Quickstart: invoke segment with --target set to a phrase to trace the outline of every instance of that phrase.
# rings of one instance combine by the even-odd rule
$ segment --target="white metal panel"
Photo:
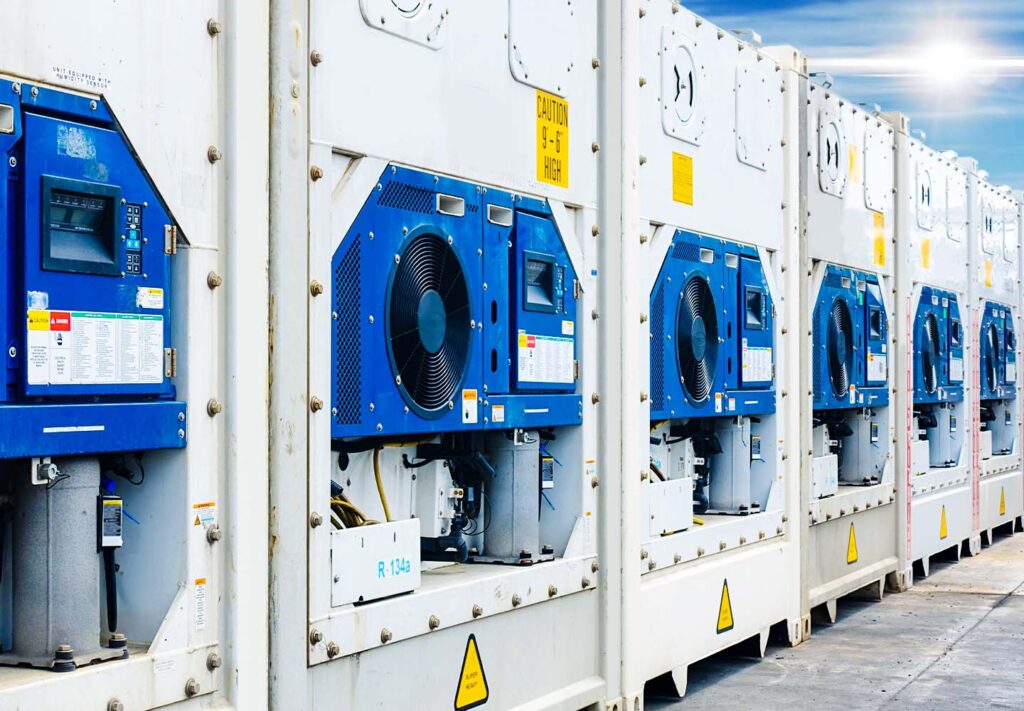
[[[444,42],[440,48],[430,48],[368,26],[357,3],[309,0],[310,46],[323,60],[310,71],[310,140],[350,154],[371,156],[523,192],[555,195],[571,204],[594,205],[598,155],[591,147],[597,137],[596,110],[597,73],[591,65],[596,53],[596,6],[573,1],[568,18],[563,7],[545,3],[545,21],[536,21],[539,5],[466,1],[428,2],[420,12],[436,13],[444,6]],[[555,187],[538,179],[538,89],[515,80],[510,42],[523,43],[523,57],[534,79],[548,70],[546,63],[553,60],[566,76],[551,88],[569,102],[568,188]],[[527,34],[548,31],[549,17],[566,30],[548,46]]]
[[[332,605],[337,606],[373,600],[414,590],[420,586],[420,521],[414,518],[371,526],[331,531]]]
[[[777,64],[756,48],[673,3],[645,1],[640,28],[640,212],[648,220],[779,251],[782,243],[784,171],[783,156],[783,77]]]
[[[575,19],[576,9],[572,0],[552,4],[546,0],[509,0],[509,17],[508,40],[509,62],[513,77],[524,84],[561,96],[565,96],[564,89],[569,74],[575,71],[586,71],[585,66],[576,67],[576,61],[579,57],[574,46],[581,38],[577,32],[578,26]]]
[[[443,46],[446,34],[448,14],[448,4],[443,0],[359,0],[359,7],[366,25],[431,49],[438,49]]]
[[[807,240],[810,257],[889,276],[893,275],[893,195],[894,177],[891,164],[880,157],[887,151],[892,154],[895,141],[893,129],[881,120],[812,81],[807,80],[808,101],[805,117],[808,133],[806,167],[811,179],[807,179]]]

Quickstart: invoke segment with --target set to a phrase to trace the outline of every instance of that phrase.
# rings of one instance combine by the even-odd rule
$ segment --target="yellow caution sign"
[[[941,511],[939,533],[940,540],[945,539],[948,535],[948,531],[946,513],[945,507],[943,504]]]
[[[454,703],[454,711],[463,711],[477,707],[487,703],[489,696],[488,686],[474,633],[470,634],[467,643]]]
[[[858,561],[859,556],[854,525],[851,521],[849,532],[846,560],[847,564],[852,564]]]
[[[569,105],[566,99],[538,90],[536,94],[536,173],[538,181],[560,187],[567,188],[569,184]]]
[[[724,579],[720,602],[720,607],[717,620],[716,633],[719,634],[732,630],[734,625],[731,603],[727,580]]]
[[[848,173],[850,182],[855,183],[860,183],[862,179],[861,176],[861,170],[859,158],[859,147],[850,143],[848,147]]]
[[[1006,514],[1005,489],[1001,487],[1000,501],[999,506],[999,515],[1002,516]]]
[[[886,247],[885,216],[883,213],[875,212],[873,215],[873,263],[877,266],[885,266],[886,262]]]

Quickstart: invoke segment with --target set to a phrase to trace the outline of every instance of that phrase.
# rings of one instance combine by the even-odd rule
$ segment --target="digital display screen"
[[[760,289],[756,289],[747,288],[745,294],[746,316],[745,323],[748,328],[757,329],[762,329],[765,327],[764,310],[764,298],[763,293]]]
[[[50,229],[94,233],[104,230],[110,222],[109,216],[112,209],[111,200],[105,197],[80,194],[55,188],[51,193],[50,208]]]
[[[120,189],[115,186],[81,181],[52,176],[43,176],[42,213],[42,267],[46,270],[114,276],[121,274],[119,229]]]
[[[555,265],[553,259],[547,258],[537,258],[525,257],[525,306],[528,308],[532,307],[536,310],[553,311],[555,307]]]

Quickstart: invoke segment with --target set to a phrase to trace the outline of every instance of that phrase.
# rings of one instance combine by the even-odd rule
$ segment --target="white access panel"
[[[874,272],[884,276],[893,275],[893,244],[894,130],[882,118],[875,116],[812,80],[807,80],[807,102],[804,120],[807,132],[806,179],[807,244],[810,258]]]
[[[759,49],[671,2],[643,2],[645,14],[641,23],[640,61],[641,89],[639,145],[640,157],[640,213],[646,219],[773,250],[781,250],[784,194],[783,135],[783,76],[776,62]]]
[[[319,62],[309,74],[312,101],[309,116],[311,141],[349,154],[371,156],[525,192],[546,192],[554,185],[557,198],[576,204],[593,205],[598,157],[592,146],[597,137],[596,95],[598,74],[591,62],[596,55],[597,5],[577,0],[558,3],[529,0],[482,3],[469,0],[361,0],[357,2],[309,0],[309,48]],[[553,182],[538,178],[540,127],[538,119],[540,92],[555,95],[568,103],[568,130],[561,178]]]
[[[190,708],[200,705],[258,709],[266,706],[268,626],[266,548],[252,543],[267,540],[267,368],[267,287],[267,27],[259,21],[261,2],[237,16],[221,2],[205,0],[181,4],[59,1],[42,4],[0,0],[5,37],[0,44],[0,74],[29,86],[37,82],[106,99],[182,229],[176,256],[172,257],[174,340],[177,347],[177,397],[188,403],[188,446],[183,450],[145,453],[146,480],[138,487],[118,485],[127,513],[140,523],[124,523],[124,547],[118,551],[119,627],[130,640],[130,657],[63,674],[0,667],[0,708],[105,708],[116,699],[125,709]],[[231,241],[244,234],[243,246]]]

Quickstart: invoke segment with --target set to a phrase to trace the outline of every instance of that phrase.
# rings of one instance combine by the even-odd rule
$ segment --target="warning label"
[[[962,358],[950,356],[950,363],[949,368],[950,376],[950,380],[954,382],[962,382],[964,378],[964,367]]]
[[[216,505],[212,500],[207,502],[195,503],[192,507],[192,514],[194,518],[193,523],[194,526],[206,526],[215,523],[217,518]]]
[[[942,506],[941,510],[939,532],[939,536],[940,540],[945,539],[948,535],[948,530],[945,506]]]
[[[868,354],[867,369],[867,379],[870,381],[883,381],[887,379],[887,356],[882,353],[873,352],[869,350]]]
[[[518,335],[518,382],[553,383],[574,383],[574,339],[529,334],[521,330]]]
[[[873,264],[876,266],[885,266],[886,262],[886,246],[885,223],[885,217],[883,213],[873,213],[873,226],[874,230],[873,247]]]
[[[1005,488],[1001,487],[1000,499],[999,504],[999,515],[1003,517],[1006,513]]]
[[[716,633],[720,634],[733,629],[734,623],[730,597],[727,580],[723,580],[723,586],[720,601],[720,605],[716,627]]]
[[[27,359],[28,383],[32,385],[76,385],[162,383],[164,376],[163,360],[164,346],[163,316],[88,312],[29,310],[27,317]]]
[[[201,631],[207,628],[207,583],[206,578],[197,578],[194,582],[195,622],[195,631]]]
[[[672,196],[674,201],[692,206],[694,202],[693,159],[688,155],[672,152]]]
[[[566,100],[548,93],[538,90],[536,96],[536,169],[538,181],[560,187],[567,188],[569,184],[569,106]]]
[[[851,522],[849,532],[846,560],[847,564],[852,564],[858,561],[859,556],[855,531],[854,524]]]
[[[772,380],[772,357],[773,351],[772,347],[748,347],[745,337],[742,341],[742,378],[744,382],[767,381]]]
[[[467,643],[454,702],[454,711],[465,711],[483,705],[488,701],[489,693],[487,681],[475,636],[470,634]]]

